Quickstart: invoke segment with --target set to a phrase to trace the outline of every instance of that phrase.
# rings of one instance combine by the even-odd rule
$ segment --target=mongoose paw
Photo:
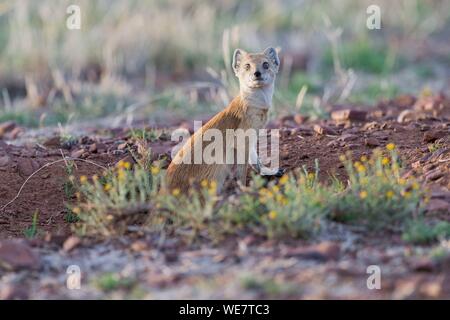
[[[284,168],[279,168],[275,175],[277,177],[282,177],[286,171]]]

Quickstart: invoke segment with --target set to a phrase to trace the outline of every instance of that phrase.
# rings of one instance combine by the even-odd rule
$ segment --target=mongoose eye
[[[263,64],[263,68],[265,69],[269,69],[269,63],[268,62],[264,62]]]
[[[245,64],[244,69],[245,67],[245,69],[247,72],[250,68],[250,64]]]

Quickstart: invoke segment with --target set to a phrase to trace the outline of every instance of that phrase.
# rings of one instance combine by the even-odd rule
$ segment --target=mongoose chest
[[[264,128],[267,122],[267,117],[268,109],[257,108],[253,107],[249,107],[246,111],[246,119],[247,125],[249,128],[260,129]]]

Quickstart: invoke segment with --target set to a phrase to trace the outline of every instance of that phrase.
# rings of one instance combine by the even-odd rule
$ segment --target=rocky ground
[[[436,246],[414,246],[406,243],[396,234],[368,234],[357,228],[331,222],[314,241],[299,240],[273,241],[244,234],[220,244],[200,243],[188,245],[177,239],[165,239],[152,234],[138,233],[105,241],[74,236],[66,219],[66,203],[71,201],[63,187],[68,175],[63,155],[78,159],[73,175],[91,175],[102,171],[97,165],[110,167],[122,159],[133,160],[126,147],[134,145],[128,128],[89,128],[73,138],[62,140],[58,135],[41,137],[34,131],[19,127],[14,122],[0,123],[0,257],[0,298],[154,298],[158,299],[193,298],[357,298],[450,298],[450,243],[444,241],[437,247],[447,253],[436,255]],[[338,159],[339,155],[350,149],[355,158],[370,154],[373,149],[392,142],[397,146],[408,175],[415,175],[430,192],[430,200],[427,206],[427,217],[450,221],[450,99],[442,95],[417,98],[405,95],[389,101],[382,101],[371,109],[348,105],[329,107],[330,119],[312,121],[300,115],[289,116],[269,123],[269,128],[280,128],[281,165],[289,170],[304,166],[312,170],[318,158],[323,180],[333,174],[345,182],[345,171]],[[155,159],[170,158],[172,143],[166,134],[160,134],[149,141]],[[366,284],[370,264],[381,268],[381,290],[369,290]],[[66,271],[73,264],[81,269],[81,289],[71,291],[65,283],[72,278]],[[34,211],[39,213],[38,238],[24,239],[24,231],[31,226]],[[175,122],[170,127],[186,126],[186,121]]]

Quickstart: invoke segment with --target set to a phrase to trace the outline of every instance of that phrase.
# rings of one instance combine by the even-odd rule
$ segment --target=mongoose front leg
[[[263,165],[257,153],[256,146],[253,146],[250,150],[250,164],[255,171],[259,174],[265,176],[265,175],[269,176],[273,176],[280,177],[285,173],[285,169],[279,168],[270,168]]]

